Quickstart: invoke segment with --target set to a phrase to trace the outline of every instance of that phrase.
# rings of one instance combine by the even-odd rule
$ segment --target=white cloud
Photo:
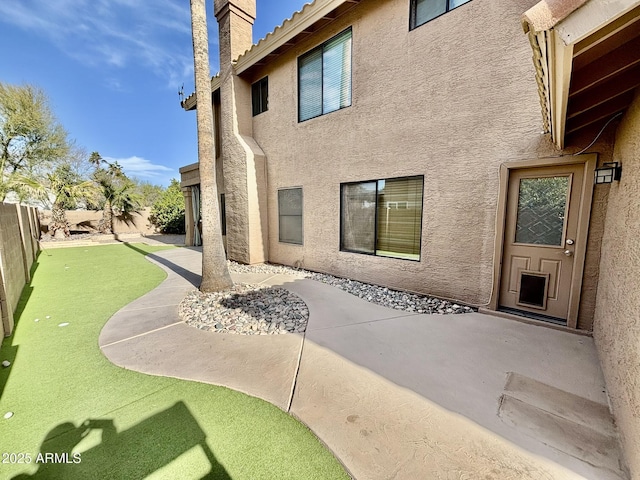
[[[164,78],[167,87],[175,88],[191,76],[184,77],[192,72],[191,30],[189,3],[181,0],[46,0],[22,0],[18,2],[0,1],[0,23],[10,23],[48,38],[64,53],[88,66],[110,69],[110,73],[133,65],[146,67],[160,77]]]
[[[170,177],[175,176],[176,172],[172,169],[163,165],[155,164],[148,160],[137,156],[131,156],[133,157],[123,158],[103,157],[110,163],[117,162],[122,168],[126,175],[130,177],[135,177],[144,180],[154,181],[165,180]]]

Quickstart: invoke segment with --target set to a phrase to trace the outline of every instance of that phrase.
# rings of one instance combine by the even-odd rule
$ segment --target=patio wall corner
[[[600,274],[594,323],[594,336],[602,364],[611,404],[620,433],[623,447],[632,478],[640,478],[640,348],[640,318],[637,313],[640,302],[640,241],[640,209],[637,204],[640,193],[640,92],[636,92],[635,98],[618,129],[613,160],[623,164],[622,179],[610,185],[605,228],[601,253]]]

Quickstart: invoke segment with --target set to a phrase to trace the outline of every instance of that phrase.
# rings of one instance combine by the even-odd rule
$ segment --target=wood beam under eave
[[[633,90],[640,85],[640,64],[626,70],[621,74],[611,77],[578,94],[574,94],[570,91],[567,114],[567,118],[572,118],[588,110],[598,106],[623,93]]]
[[[574,148],[578,151],[583,150],[599,133],[608,120],[606,119],[591,124],[581,129],[566,135],[565,144],[565,148]],[[607,141],[611,132],[615,132],[615,129],[617,122],[613,122],[603,133],[601,139]]]
[[[583,113],[568,120],[566,126],[566,133],[567,135],[575,132],[589,125],[604,119],[612,117],[616,113],[623,111],[630,105],[634,97],[634,91],[626,92],[605,103]]]
[[[640,63],[640,37],[629,42],[609,53],[606,57],[606,61],[596,62],[576,72],[576,77],[571,87],[573,92],[577,94],[589,88],[602,81],[620,73]]]
[[[640,26],[640,6],[639,6],[595,32],[583,40],[576,43],[574,53],[577,56],[581,55],[594,48],[598,48],[602,43],[607,42],[613,37],[619,35],[623,30],[630,31],[637,30]]]
[[[574,69],[579,70],[601,59],[610,52],[614,51],[619,48],[624,46],[638,37],[640,37],[640,19],[630,26],[617,32],[601,42],[588,49],[575,54],[574,63]]]

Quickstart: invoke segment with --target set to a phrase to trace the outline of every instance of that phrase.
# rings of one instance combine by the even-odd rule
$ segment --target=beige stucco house
[[[252,40],[255,0],[214,0],[220,35],[220,73],[212,78],[218,178],[227,253],[231,259],[250,264],[270,261],[451,299],[503,315],[565,329],[594,333],[631,472],[640,475],[640,146],[640,0],[505,0],[316,0],[254,45]],[[188,243],[198,243],[199,170],[196,164],[181,168],[187,211]],[[195,94],[181,102],[186,111],[197,107]]]

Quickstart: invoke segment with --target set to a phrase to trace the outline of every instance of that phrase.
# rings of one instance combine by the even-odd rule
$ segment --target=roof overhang
[[[553,141],[559,148],[564,148],[566,137],[580,133],[600,129],[614,116],[625,111],[633,99],[634,89],[640,85],[640,0],[542,0],[523,15],[523,27],[528,36],[533,49],[536,77],[542,108],[544,130],[551,133]]]
[[[263,65],[285,52],[298,43],[341,16],[360,2],[362,0],[316,0],[311,3],[305,4],[301,11],[295,12],[291,18],[284,21],[283,24],[267,35],[238,58],[235,64],[235,72],[239,75],[247,71],[253,67]]]
[[[194,92],[181,101],[181,105],[184,110],[189,111],[197,109],[197,103],[196,92]],[[220,79],[219,75],[217,75],[212,77],[211,82],[211,93],[216,92],[220,87]]]
[[[234,71],[237,75],[246,74],[252,69],[269,63],[309,36],[328,25],[358,4],[362,0],[316,0],[311,3],[305,4],[301,11],[295,12],[291,18],[286,20],[272,32],[267,35],[243,54],[234,62]],[[197,102],[194,92],[181,102],[181,106],[187,111],[197,109]],[[215,75],[212,79],[212,93],[220,87],[220,79]]]

